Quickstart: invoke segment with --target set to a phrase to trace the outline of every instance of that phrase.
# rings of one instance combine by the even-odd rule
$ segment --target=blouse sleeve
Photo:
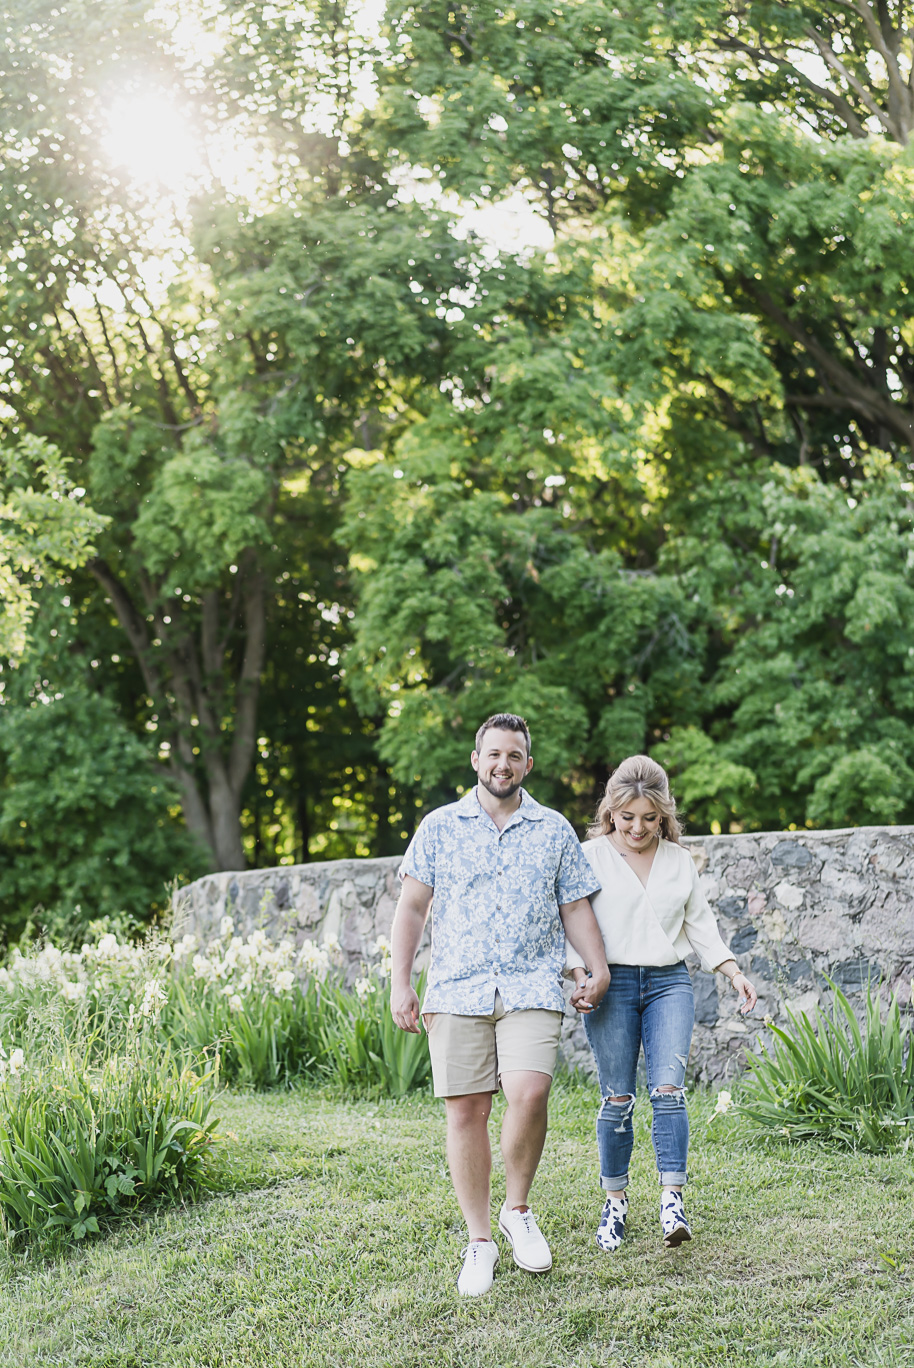
[[[733,957],[732,953],[721,938],[715,917],[701,887],[698,871],[691,857],[687,854],[691,878],[691,890],[685,905],[683,927],[689,943],[702,962],[702,967],[709,972],[716,970],[720,964]]]

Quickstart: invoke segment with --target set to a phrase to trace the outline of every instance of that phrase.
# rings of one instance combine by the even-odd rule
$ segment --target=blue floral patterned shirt
[[[521,788],[521,803],[501,832],[479,803],[475,787],[457,802],[437,809],[423,819],[404,856],[399,877],[409,875],[433,888],[431,962],[423,1011],[465,1015],[487,1015],[494,1010],[496,989],[507,1011],[532,1009],[563,1010],[564,933],[558,907],[599,891],[600,885],[584,856],[573,828],[561,814],[541,805]]]

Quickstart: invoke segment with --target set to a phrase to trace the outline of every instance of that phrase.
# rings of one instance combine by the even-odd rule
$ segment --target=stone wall
[[[718,1084],[739,1070],[745,1051],[751,1048],[766,1018],[786,1022],[786,1010],[807,1011],[828,1000],[828,975],[855,1001],[861,1001],[869,979],[881,981],[885,994],[897,987],[904,1003],[910,1002],[914,957],[914,827],[872,827],[837,831],[753,834],[686,839],[726,942],[759,991],[759,1004],[751,1019],[738,1017],[735,995],[723,979],[692,965],[696,997],[696,1027],[690,1070],[694,1081]],[[320,941],[335,933],[343,948],[349,977],[354,979],[378,935],[388,936],[398,893],[398,857],[348,860],[208,876],[175,893],[175,934],[195,933],[203,942],[215,935],[222,916],[230,915],[239,934],[261,927],[271,936]],[[562,1048],[567,1063],[589,1069],[590,1058],[578,1018],[567,1016]],[[427,934],[417,964],[428,962]]]

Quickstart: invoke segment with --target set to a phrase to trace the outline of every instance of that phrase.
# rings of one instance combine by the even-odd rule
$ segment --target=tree
[[[205,59],[195,55],[167,8],[155,20],[121,0],[55,6],[34,0],[0,61],[7,156],[0,184],[9,210],[0,233],[8,267],[3,278],[7,430],[47,434],[59,443],[110,526],[89,566],[141,672],[147,710],[181,799],[187,826],[208,848],[214,868],[243,866],[242,809],[257,750],[259,704],[269,622],[281,613],[290,563],[307,566],[309,537],[323,547],[354,447],[375,447],[402,427],[417,388],[440,380],[456,330],[443,319],[451,293],[471,286],[465,249],[420,208],[395,196],[355,86],[371,55],[354,4],[227,5]],[[169,219],[102,159],[106,89],[130,90],[151,80],[210,133],[209,158],[215,164],[219,137],[238,137],[260,160],[262,175],[248,195],[211,173],[186,216],[172,204]],[[311,584],[302,603],[325,604],[320,586]],[[149,285],[155,258],[165,284]]]
[[[566,11],[535,2],[518,11],[428,0],[391,10],[401,56],[388,81],[387,108],[392,133],[411,161],[433,168],[440,181],[490,198],[514,189],[529,197],[560,235],[590,239],[595,259],[595,289],[605,297],[606,364],[635,404],[699,400],[704,413],[770,458],[809,461],[834,474],[847,474],[869,449],[887,449],[906,462],[914,452],[914,333],[909,302],[912,173],[905,154],[914,106],[914,72],[910,5],[757,3],[616,6],[591,0]]]

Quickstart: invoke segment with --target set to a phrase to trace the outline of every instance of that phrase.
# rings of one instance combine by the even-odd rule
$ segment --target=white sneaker
[[[548,1244],[539,1229],[531,1209],[524,1212],[503,1205],[499,1215],[499,1228],[511,1244],[515,1263],[525,1271],[536,1272],[546,1272],[552,1267],[552,1256]]]
[[[457,1281],[457,1290],[461,1296],[479,1296],[492,1288],[494,1269],[499,1257],[498,1249],[494,1241],[471,1241],[464,1252],[464,1263]]]

